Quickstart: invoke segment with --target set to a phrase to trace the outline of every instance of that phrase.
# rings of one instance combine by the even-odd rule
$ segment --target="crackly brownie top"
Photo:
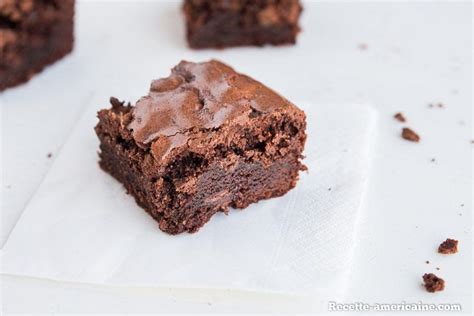
[[[139,145],[144,146],[153,143],[152,147],[156,146],[163,147],[160,151],[168,151],[173,147],[183,144],[193,132],[218,128],[224,124],[243,124],[254,115],[286,109],[294,107],[291,103],[267,87],[245,75],[237,73],[230,67],[216,60],[212,60],[208,62],[198,63],[183,61],[173,68],[170,77],[153,81],[148,95],[141,98],[133,109],[132,120],[128,126],[135,140]]]

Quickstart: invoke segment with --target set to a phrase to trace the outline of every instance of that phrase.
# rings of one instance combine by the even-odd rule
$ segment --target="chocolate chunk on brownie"
[[[41,71],[45,67],[61,58],[70,52],[73,46],[73,32],[74,0],[0,0],[0,91],[18,85],[27,81],[35,74]]]
[[[438,252],[442,254],[453,254],[458,252],[458,240],[456,240],[448,238],[440,244],[438,248]]]
[[[445,281],[441,278],[432,273],[428,273],[423,275],[424,286],[427,291],[430,292],[435,292],[444,290],[445,285]]]
[[[133,107],[111,98],[112,108],[100,111],[96,132],[100,140],[100,166],[123,184],[136,200],[159,224],[160,229],[168,233],[195,232],[207,222],[217,212],[228,212],[229,207],[244,208],[257,201],[283,195],[296,185],[299,171],[307,169],[300,161],[306,138],[305,130],[306,126],[305,114],[293,104],[259,82],[230,68],[217,60],[202,63],[182,62],[173,69],[169,77],[153,81],[148,95],[143,97]]]
[[[261,46],[267,44],[274,45],[295,44],[297,35],[300,30],[298,22],[302,7],[298,0],[184,0],[184,10],[186,19],[187,39],[191,48],[221,48],[235,46]]]

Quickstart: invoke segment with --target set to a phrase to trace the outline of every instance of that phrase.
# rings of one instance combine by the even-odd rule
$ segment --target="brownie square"
[[[0,0],[0,91],[18,85],[27,81],[35,74],[41,71],[48,65],[68,54],[73,49],[73,32],[74,0]]]
[[[184,10],[186,19],[187,39],[191,48],[221,48],[235,46],[261,46],[267,44],[274,45],[295,44],[297,35],[300,30],[298,22],[302,7],[298,0],[184,0]]]
[[[306,136],[305,132],[306,122],[305,114],[293,104],[259,82],[245,75],[236,72],[230,67],[218,61],[213,60],[205,63],[194,63],[183,61],[176,66],[169,77],[153,81],[149,93],[132,106],[111,98],[112,108],[101,110],[98,114],[99,121],[95,129],[100,141],[100,166],[124,185],[127,190],[136,200],[159,224],[159,228],[168,233],[196,232],[217,212],[228,212],[229,207],[244,208],[257,201],[283,195],[296,185],[299,171],[307,169],[301,162]]]

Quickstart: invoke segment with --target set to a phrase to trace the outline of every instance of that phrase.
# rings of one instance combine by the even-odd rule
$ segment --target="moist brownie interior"
[[[174,68],[170,77],[154,81],[148,95],[140,99],[135,106],[126,105],[115,98],[111,99],[112,108],[100,111],[96,131],[100,140],[100,166],[121,182],[137,201],[159,224],[160,229],[168,233],[195,232],[217,212],[228,212],[229,207],[242,208],[260,200],[283,195],[297,184],[298,172],[307,168],[300,162],[306,137],[305,130],[306,125],[304,113],[291,103],[260,83],[217,61],[203,63],[182,62]]]
[[[260,46],[268,44],[275,45],[294,44],[300,29],[298,22],[302,7],[298,0],[184,0],[184,10],[186,21],[188,44],[193,48],[220,48],[236,46]]]
[[[0,0],[0,91],[28,81],[33,75],[39,72],[45,67],[61,58],[70,52],[73,47],[73,34],[74,0]]]

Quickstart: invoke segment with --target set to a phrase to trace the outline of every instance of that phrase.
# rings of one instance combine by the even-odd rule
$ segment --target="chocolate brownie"
[[[73,46],[73,32],[74,0],[0,0],[0,91],[18,85],[27,81],[35,74],[41,71],[46,66],[58,60],[70,52]]]
[[[298,0],[184,0],[184,10],[186,19],[187,39],[191,48],[221,48],[235,46],[247,46],[251,45],[260,46],[267,44],[275,45],[294,44],[300,29],[298,22],[302,7]]]
[[[100,166],[123,184],[136,200],[159,224],[159,228],[168,233],[196,232],[217,212],[228,212],[229,207],[244,208],[257,201],[283,195],[296,185],[299,171],[307,169],[300,161],[306,138],[305,130],[306,124],[305,114],[293,104],[259,82],[245,75],[236,72],[230,67],[218,61],[196,63],[183,61],[173,68],[170,77],[153,81],[148,95],[143,97],[133,107],[111,97],[112,108],[101,110],[98,114],[99,121],[95,129],[100,141]]]

